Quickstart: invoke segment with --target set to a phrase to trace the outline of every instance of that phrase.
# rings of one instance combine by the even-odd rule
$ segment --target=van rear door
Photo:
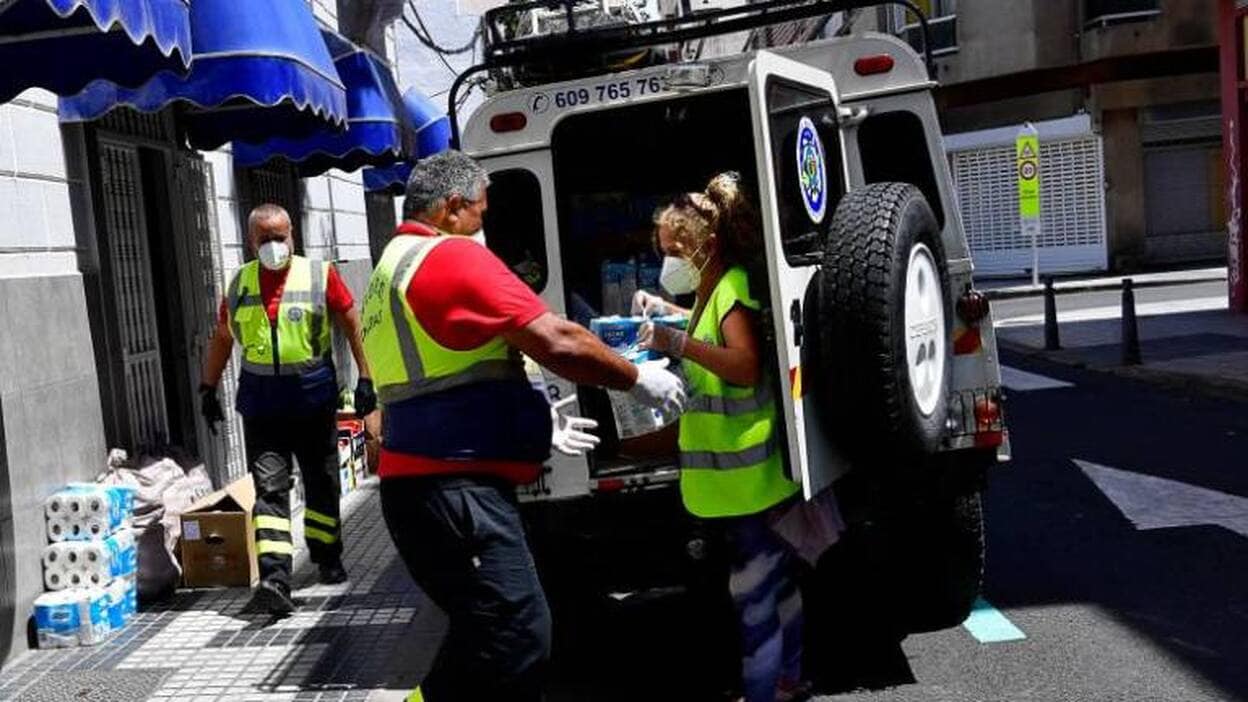
[[[832,74],[766,51],[760,51],[749,67],[748,76],[770,296],[770,305],[779,373],[779,405],[782,410],[790,477],[801,483],[807,500],[823,490],[848,469],[848,463],[827,437],[810,383],[803,383],[803,346],[810,326],[818,323],[807,297],[818,271],[823,238],[849,178],[837,123],[838,97]]]

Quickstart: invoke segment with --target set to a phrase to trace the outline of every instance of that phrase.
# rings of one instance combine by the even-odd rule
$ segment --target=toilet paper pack
[[[42,649],[72,647],[79,646],[80,621],[78,593],[71,591],[45,593],[37,597],[34,603],[34,615],[38,647]]]

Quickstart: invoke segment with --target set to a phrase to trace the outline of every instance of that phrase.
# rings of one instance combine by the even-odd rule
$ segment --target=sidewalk
[[[1183,390],[1194,390],[1211,395],[1248,401],[1248,315],[1237,315],[1224,309],[1153,315],[1143,314],[1137,317],[1142,363],[1136,366],[1123,366],[1121,362],[1121,318],[1063,321],[1059,311],[1060,351],[1045,351],[1043,322],[997,326],[996,333],[1001,347],[1059,362],[1113,373]]]
[[[1121,289],[1123,279],[1130,278],[1136,288],[1152,287],[1203,282],[1223,281],[1227,280],[1227,267],[1218,267],[1168,271],[1127,275],[1055,278],[1054,283],[1055,290],[1062,293],[1086,292]],[[976,281],[976,288],[993,300],[1037,296],[1042,294],[1044,289],[1043,282],[1038,286],[1031,284],[1030,279],[992,279]]]
[[[315,583],[315,570],[303,556],[296,559],[296,597],[304,602],[295,616],[275,621],[266,615],[242,612],[251,597],[248,589],[182,591],[170,601],[143,610],[123,633],[97,647],[30,652],[0,671],[0,700],[28,701],[75,700],[132,702],[143,700],[245,701],[312,700],[401,701],[424,675],[443,633],[444,617],[414,586],[393,548],[381,516],[376,480],[371,480],[343,500],[345,560],[352,581],[329,587]]]

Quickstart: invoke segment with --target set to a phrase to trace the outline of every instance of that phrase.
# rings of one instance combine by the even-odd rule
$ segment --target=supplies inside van
[[[640,328],[647,321],[683,329],[687,323],[687,319],[679,314],[649,319],[641,316],[622,317],[615,315],[591,319],[590,330],[616,352],[632,363],[642,363],[658,359],[657,355],[646,349],[639,349],[637,345]],[[618,437],[624,440],[656,432],[670,425],[678,419],[679,415],[640,404],[629,392],[607,391]]]

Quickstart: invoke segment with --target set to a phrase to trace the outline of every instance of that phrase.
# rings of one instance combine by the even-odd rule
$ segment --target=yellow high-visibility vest
[[[683,368],[687,379],[690,401],[679,423],[679,439],[682,499],[688,512],[703,518],[742,516],[761,512],[793,496],[801,488],[785,475],[779,443],[776,403],[765,383],[752,387],[732,385],[691,360],[684,359]],[[757,312],[760,304],[750,295],[746,271],[734,266],[725,273],[703,306],[691,337],[705,343],[720,346],[724,343],[721,330],[723,320],[736,304]]]

